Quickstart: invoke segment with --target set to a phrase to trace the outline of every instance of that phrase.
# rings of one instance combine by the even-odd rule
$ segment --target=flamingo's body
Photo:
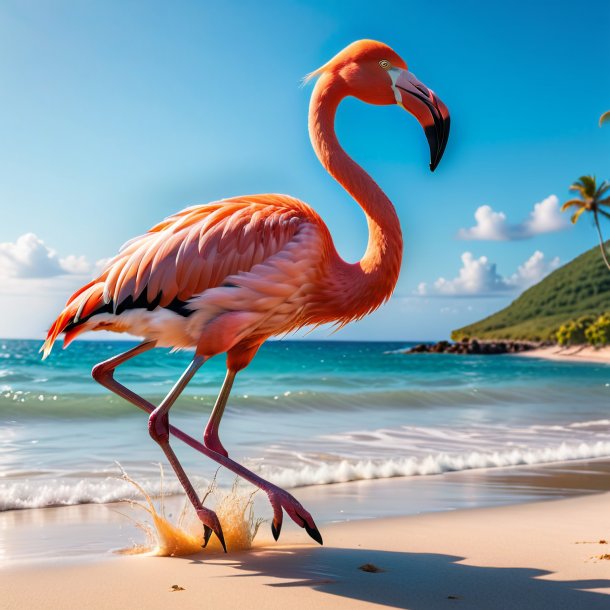
[[[341,326],[378,308],[392,293],[398,277],[402,254],[402,238],[398,219],[392,205],[380,188],[340,147],[333,130],[335,111],[344,96],[353,95],[372,104],[399,104],[417,117],[425,128],[431,147],[433,169],[440,160],[448,135],[448,111],[433,94],[407,72],[405,63],[387,46],[370,40],[353,43],[312,75],[319,76],[310,104],[309,129],[314,148],[323,165],[363,207],[369,226],[369,245],[360,263],[348,264],[338,255],[327,227],[312,207],[290,196],[271,194],[239,197],[183,210],[152,228],[149,232],[128,242],[103,270],[100,276],[75,293],[50,329],[43,350],[46,358],[59,334],[65,333],[64,346],[85,330],[110,330],[145,337],[143,345],[94,368],[94,377],[104,385],[151,414],[149,425],[151,435],[163,448],[206,528],[206,542],[212,528],[222,540],[222,531],[213,512],[202,507],[169,444],[169,432],[266,490],[274,508],[273,535],[279,535],[283,508],[318,541],[322,540],[309,513],[292,497],[230,460],[218,437],[218,426],[236,372],[247,366],[262,343],[271,336],[283,334],[306,325],[334,322]],[[156,408],[114,380],[113,371],[120,363],[156,345],[177,348],[196,347],[193,363],[163,402]],[[227,376],[201,444],[168,424],[168,410],[203,361],[218,353],[227,353]]]
[[[343,263],[335,249],[328,229],[314,210],[299,200],[283,195],[268,194],[235,198],[186,209],[158,224],[144,235],[128,242],[106,266],[101,275],[74,294],[50,331],[45,349],[49,350],[58,333],[65,332],[64,346],[85,330],[106,330],[129,333],[156,341],[157,346],[177,348],[197,347],[199,353],[209,356],[228,351],[245,341],[248,346],[260,345],[270,336],[285,333],[305,325],[335,321],[343,324],[367,314],[387,298],[395,282],[399,265],[383,291],[379,285],[352,304],[345,297],[353,266]]]

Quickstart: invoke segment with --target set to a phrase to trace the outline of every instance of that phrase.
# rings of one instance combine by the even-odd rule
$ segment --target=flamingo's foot
[[[283,509],[296,524],[305,529],[309,536],[321,545],[323,544],[323,539],[311,515],[291,494],[280,488],[270,484],[264,490],[268,496],[274,511],[274,516],[271,526],[273,538],[277,541],[281,531],[283,519]]]
[[[216,534],[223,548],[225,553],[227,552],[226,545],[221,525],[215,512],[209,509],[203,507],[196,510],[197,515],[203,524],[204,528],[204,535],[202,548],[206,548],[212,533]]]

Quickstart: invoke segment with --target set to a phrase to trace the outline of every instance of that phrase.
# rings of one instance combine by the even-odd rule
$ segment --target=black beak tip
[[[435,107],[431,112],[434,123],[425,127],[424,131],[429,145],[430,153],[430,169],[433,173],[443,157],[449,135],[450,121],[448,116],[443,118],[439,110]]]

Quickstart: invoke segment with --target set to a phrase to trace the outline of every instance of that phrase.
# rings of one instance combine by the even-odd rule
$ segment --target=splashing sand
[[[120,465],[121,479],[132,485],[142,494],[145,503],[127,500],[131,506],[145,511],[150,516],[150,522],[135,520],[135,525],[146,534],[147,543],[119,550],[121,554],[135,555],[144,554],[151,556],[183,556],[198,553],[208,553],[223,552],[222,545],[213,533],[207,546],[203,550],[203,526],[195,514],[189,502],[185,499],[184,506],[176,522],[169,521],[165,514],[163,492],[159,500],[159,509],[157,509],[152,499],[143,487],[128,475]],[[259,527],[264,520],[255,518],[253,511],[253,496],[255,492],[246,495],[240,491],[236,480],[230,492],[224,493],[217,489],[215,478],[203,495],[203,503],[212,495],[216,498],[215,510],[223,529],[224,536],[228,552],[250,549]],[[163,481],[163,471],[160,465],[161,481]]]

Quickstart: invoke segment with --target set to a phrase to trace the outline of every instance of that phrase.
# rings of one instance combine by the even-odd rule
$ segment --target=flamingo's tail
[[[48,331],[46,339],[39,351],[42,352],[42,360],[46,359],[50,353],[58,336],[63,332],[64,338],[63,347],[65,348],[81,333],[87,329],[85,322],[90,315],[103,304],[103,282],[93,281],[81,288],[70,297],[64,309],[59,315]]]

